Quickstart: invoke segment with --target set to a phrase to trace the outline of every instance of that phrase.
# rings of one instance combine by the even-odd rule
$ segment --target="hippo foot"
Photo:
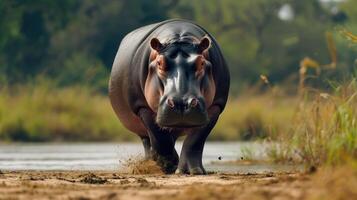
[[[190,166],[186,164],[182,166],[179,166],[175,173],[178,174],[182,174],[199,175],[203,175],[207,174],[203,166],[193,166],[187,167]]]
[[[153,159],[158,165],[165,174],[170,174],[174,173],[177,168],[178,164],[178,156],[176,152],[172,155],[164,155],[154,154]]]

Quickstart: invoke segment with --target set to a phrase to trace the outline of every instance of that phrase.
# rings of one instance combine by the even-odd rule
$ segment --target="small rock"
[[[154,183],[152,183],[143,178],[138,178],[137,177],[136,182],[140,184],[141,187],[146,187],[154,185]]]
[[[105,179],[95,175],[96,174],[90,173],[80,180],[80,182],[90,184],[103,184],[107,182],[107,179]]]
[[[309,173],[311,174],[316,172],[317,171],[317,167],[313,165],[309,167],[308,172]]]
[[[122,184],[123,185],[131,183],[130,182],[130,181],[126,179],[122,180],[121,179],[120,184]]]
[[[222,175],[224,176],[220,176],[219,178],[225,180],[231,180],[232,178],[228,176]]]

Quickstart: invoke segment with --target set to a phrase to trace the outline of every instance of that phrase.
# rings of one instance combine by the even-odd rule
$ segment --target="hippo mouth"
[[[196,128],[204,126],[206,124],[194,124],[182,123],[184,122],[171,124],[159,123],[158,121],[158,125],[163,128],[178,128],[183,129],[192,128]]]
[[[206,112],[194,112],[182,114],[181,113],[167,112],[159,112],[156,119],[157,124],[161,127],[178,128],[192,128],[205,126],[208,122],[208,116]]]
[[[178,101],[175,102],[174,106],[170,105],[170,102],[166,100],[165,102],[169,102],[160,106],[159,106],[157,114],[156,119],[157,124],[161,127],[180,128],[188,128],[201,127],[207,124],[209,120],[207,112],[204,105],[203,101],[198,100],[195,102],[195,106],[191,106]]]

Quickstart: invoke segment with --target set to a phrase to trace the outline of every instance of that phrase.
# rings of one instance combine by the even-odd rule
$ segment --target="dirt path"
[[[205,176],[161,175],[135,175],[121,174],[114,172],[94,172],[58,171],[54,172],[24,171],[17,171],[11,172],[7,171],[0,174],[0,199],[128,199],[133,200],[138,199],[168,199],[172,200],[181,199],[282,199],[303,199],[309,193],[312,182],[309,175],[298,173],[286,173],[244,174],[213,174]]]

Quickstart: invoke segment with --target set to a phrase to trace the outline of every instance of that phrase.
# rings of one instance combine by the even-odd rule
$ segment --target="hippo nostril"
[[[175,106],[174,102],[172,98],[168,98],[167,100],[167,104],[168,104],[170,108],[174,108]]]
[[[189,103],[190,106],[192,107],[196,107],[198,103],[198,100],[196,98],[192,98]]]

